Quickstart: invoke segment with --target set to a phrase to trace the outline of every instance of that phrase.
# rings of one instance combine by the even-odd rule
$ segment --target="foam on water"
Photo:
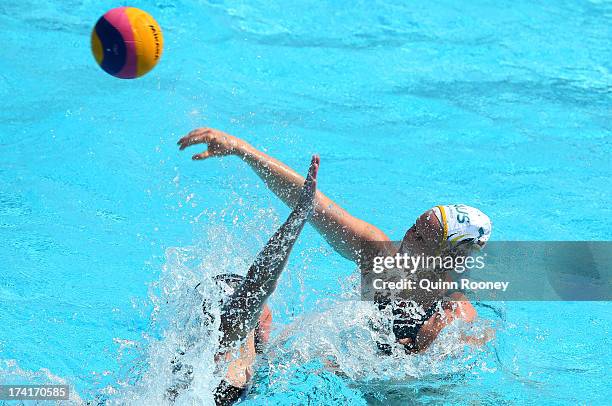
[[[165,253],[166,259],[159,279],[151,284],[149,294],[152,310],[150,327],[137,347],[138,361],[126,377],[121,377],[116,386],[108,389],[110,403],[123,404],[155,404],[167,402],[167,389],[178,383],[188,381],[188,388],[180,391],[176,404],[209,404],[213,402],[212,393],[223,377],[214,361],[219,341],[219,317],[213,317],[213,323],[202,314],[202,302],[205,297],[211,304],[208,310],[213,316],[218,316],[221,293],[211,277],[225,273],[246,273],[250,254],[245,244],[237,239],[221,226],[207,228],[205,236],[194,246],[168,248]],[[192,368],[191,379],[184,376],[186,368]],[[173,370],[178,363],[184,365],[179,371]]]
[[[388,336],[376,332],[370,327],[378,312],[372,303],[359,301],[355,275],[343,283],[343,291],[338,300],[321,302],[320,312],[296,316],[288,325],[277,324],[265,355],[258,360],[257,371],[249,402],[282,396],[283,401],[300,401],[312,385],[326,387],[318,401],[364,403],[364,396],[374,396],[371,400],[402,396],[413,389],[405,382],[415,383],[417,379],[445,377],[468,372],[474,368],[487,372],[482,360],[490,355],[487,349],[467,349],[459,339],[462,333],[477,334],[484,323],[469,327],[458,323],[446,329],[429,351],[422,355],[408,355],[396,345],[391,356],[378,356],[376,341],[387,342]],[[136,304],[146,309],[151,309],[150,323],[140,340],[114,339],[119,346],[116,356],[121,367],[117,373],[108,372],[111,383],[84,397],[108,404],[160,404],[168,402],[168,389],[183,379],[182,371],[172,371],[177,361],[193,368],[188,388],[180,392],[175,404],[213,404],[212,392],[222,377],[222,367],[217,367],[214,359],[219,343],[218,317],[211,327],[202,314],[202,299],[207,298],[216,304],[221,295],[212,280],[213,276],[225,273],[245,273],[252,259],[252,248],[220,225],[210,226],[215,217],[229,215],[223,212],[207,216],[206,234],[193,246],[167,248],[165,255],[166,259],[158,279],[150,284],[148,303]],[[32,382],[67,383],[62,379],[44,371],[35,373],[23,371],[13,366],[12,374]],[[245,222],[247,229],[265,228],[258,219]],[[282,308],[283,296],[277,292],[275,298]],[[219,315],[219,307],[212,306],[211,313]],[[74,394],[73,403],[81,403],[79,395]],[[269,223],[279,223],[274,216]]]
[[[377,394],[385,393],[381,382],[399,383],[425,377],[444,375],[469,371],[481,357],[481,350],[466,349],[460,339],[461,333],[478,334],[481,325],[469,327],[458,323],[447,329],[425,355],[408,355],[398,346],[394,346],[392,356],[380,357],[377,353],[376,341],[387,342],[389,336],[373,331],[369,323],[379,314],[372,303],[359,301],[355,294],[355,279],[346,282],[342,302],[329,302],[326,308],[315,314],[300,315],[287,326],[275,325],[276,335],[271,341],[264,357],[259,361],[252,395],[255,399],[274,396],[278,393],[285,393],[301,379],[318,379],[324,381],[336,400],[363,400],[360,393],[374,387]],[[211,278],[215,275],[232,272],[244,274],[249,265],[248,249],[240,244],[223,227],[209,227],[205,243],[196,246],[167,249],[165,264],[159,280],[152,284],[149,297],[153,306],[151,329],[138,345],[139,357],[137,366],[129,369],[131,375],[118,381],[115,387],[105,389],[112,403],[162,403],[167,395],[166,389],[176,383],[177,375],[171,370],[178,351],[185,352],[180,357],[181,363],[193,366],[193,380],[187,389],[177,399],[178,404],[212,403],[211,394],[221,378],[219,369],[215,368],[214,357],[218,343],[217,323],[212,327],[203,323],[201,305],[203,297],[219,297]],[[301,393],[293,388],[294,395]],[[198,290],[193,289],[200,282]]]
[[[341,281],[340,292],[331,299],[318,300],[314,307],[316,311],[275,318],[274,333],[265,356],[258,361],[256,377],[247,403],[272,401],[301,403],[313,387],[322,388],[317,394],[317,401],[331,404],[398,401],[417,391],[427,398],[434,391],[438,400],[446,398],[463,379],[472,375],[484,380],[502,371],[510,371],[518,381],[533,382],[517,367],[516,355],[502,344],[494,342],[480,349],[463,346],[460,338],[462,334],[479,335],[493,321],[502,337],[508,327],[498,312],[505,310],[498,303],[494,312],[477,304],[483,318],[473,327],[458,322],[446,329],[427,352],[421,355],[408,355],[397,345],[390,356],[377,356],[376,341],[385,342],[389,338],[372,330],[370,323],[377,318],[377,311],[372,304],[358,300],[358,276],[354,273]],[[224,273],[245,274],[255,255],[281,221],[274,211],[260,209],[254,203],[236,200],[234,204],[219,212],[202,212],[200,220],[202,235],[191,245],[166,249],[164,263],[157,279],[150,283],[148,300],[134,303],[136,307],[149,313],[149,324],[136,340],[116,336],[118,371],[98,371],[100,384],[93,392],[73,394],[72,403],[79,404],[82,398],[116,404],[159,404],[167,401],[167,390],[183,377],[173,371],[175,359],[194,368],[189,386],[177,399],[177,404],[211,404],[213,391],[223,376],[214,361],[219,339],[218,324],[207,325],[202,318],[202,298],[218,299],[220,294],[212,282],[212,276]],[[29,382],[66,383],[65,379],[44,370],[36,372],[21,370],[15,362],[2,365],[3,381],[10,382],[9,377],[25,379]],[[281,278],[281,284],[292,278],[315,272],[315,268],[298,248]],[[280,290],[273,295],[273,313],[288,306],[291,299]],[[240,231],[227,226],[227,218],[237,219],[229,224],[238,224]],[[218,315],[218,306],[210,310]]]

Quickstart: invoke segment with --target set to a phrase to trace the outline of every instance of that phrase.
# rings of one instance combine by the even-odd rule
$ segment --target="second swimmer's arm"
[[[305,179],[287,165],[255,148],[241,139],[213,129],[204,128],[193,131],[178,142],[184,148],[190,145],[202,143],[208,144],[208,150],[203,153],[194,155],[193,159],[205,159],[212,156],[235,154],[245,161],[276,195],[290,208],[294,208],[301,188]],[[375,250],[375,241],[389,241],[388,237],[378,228],[353,216],[322,193],[317,190],[315,211],[311,219],[312,224],[332,247],[336,251],[346,258],[356,262],[360,261],[364,250]]]

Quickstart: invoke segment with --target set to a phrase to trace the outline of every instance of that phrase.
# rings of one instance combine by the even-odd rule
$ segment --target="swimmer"
[[[360,269],[370,269],[375,257],[382,253],[392,256],[399,252],[432,253],[451,246],[463,248],[464,255],[473,249],[482,247],[490,237],[492,226],[488,217],[478,209],[463,205],[438,206],[421,214],[405,234],[399,248],[392,245],[388,236],[377,227],[352,215],[321,192],[317,190],[314,212],[309,221],[337,253],[359,265]],[[463,294],[438,291],[436,297],[427,297],[416,300],[395,300],[390,303],[381,302],[378,307],[382,310],[391,305],[393,317],[393,339],[410,353],[416,353],[426,350],[444,328],[456,320],[471,322],[476,318],[476,310]],[[211,128],[201,128],[192,131],[178,142],[181,149],[198,144],[207,144],[207,150],[192,156],[192,160],[203,160],[213,157],[234,155],[246,162],[263,181],[272,192],[291,208],[299,202],[300,188],[304,179],[291,168],[274,158],[258,150],[242,139]],[[485,342],[476,337],[465,337],[466,342],[477,345]],[[411,305],[416,305],[417,313],[405,311]],[[380,344],[379,349],[384,353],[389,353],[390,349]]]
[[[301,186],[297,193],[294,208],[285,222],[268,241],[249,269],[245,277],[233,274],[216,276],[215,283],[228,293],[221,306],[220,325],[221,335],[219,351],[215,360],[220,363],[224,361],[228,363],[225,377],[215,391],[214,396],[217,405],[230,405],[245,395],[253,373],[253,366],[257,353],[261,351],[269,336],[272,315],[265,303],[275,289],[280,276],[287,262],[292,249],[306,222],[313,213],[318,170],[320,161],[318,156],[313,156],[306,179],[302,179]],[[183,374],[183,381],[167,390],[169,400],[174,401],[181,391],[189,386],[192,370],[188,365],[184,365],[177,358],[173,362],[173,372]],[[204,315],[210,316],[207,310],[207,303],[203,303]]]

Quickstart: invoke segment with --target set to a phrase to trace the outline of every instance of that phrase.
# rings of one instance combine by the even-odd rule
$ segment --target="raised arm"
[[[313,156],[306,180],[301,189],[297,204],[283,225],[279,228],[260,252],[255,261],[248,271],[244,281],[233,293],[223,307],[221,321],[224,334],[220,344],[224,347],[231,343],[243,340],[250,331],[254,329],[259,319],[266,301],[274,291],[294,245],[305,224],[314,211],[314,200],[316,189],[316,179],[319,166],[319,156]]]
[[[290,209],[295,207],[304,178],[288,166],[276,159],[258,150],[243,140],[220,131],[208,128],[203,128],[192,131],[178,142],[181,149],[197,144],[207,144],[208,148],[205,152],[193,155],[192,159],[200,160],[215,156],[236,155],[248,163],[255,172],[266,184]],[[333,248],[337,252],[346,258],[358,263],[367,255],[378,250],[377,242],[390,240],[379,228],[353,216],[322,193],[317,190],[315,211],[310,220],[312,224]]]

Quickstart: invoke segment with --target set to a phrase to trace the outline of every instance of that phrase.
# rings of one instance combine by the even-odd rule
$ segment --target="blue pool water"
[[[188,292],[200,278],[223,271],[242,272],[288,211],[237,158],[192,163],[189,152],[178,153],[175,141],[194,127],[211,126],[236,134],[304,173],[311,152],[321,154],[320,189],[357,216],[377,225],[393,238],[399,240],[418,214],[434,205],[460,202],[479,207],[494,220],[494,240],[608,240],[611,227],[612,5],[609,1],[417,2],[402,5],[392,1],[330,2],[156,0],[129,2],[154,14],[165,33],[165,49],[160,65],[143,79],[128,81],[111,78],[96,66],[89,50],[89,33],[98,16],[123,2],[10,0],[0,3],[0,99],[0,321],[0,382],[68,382],[75,391],[74,401],[106,398],[115,403],[150,404],[159,401],[173,347],[197,305]],[[335,254],[309,226],[302,236],[271,303],[275,318],[271,355],[262,364],[248,404],[439,404],[607,404],[612,387],[608,369],[612,362],[612,304],[601,302],[570,303],[514,302],[477,306],[482,318],[497,326],[497,338],[481,351],[452,348],[452,337],[443,337],[429,355],[381,361],[359,344],[364,310],[351,296],[355,266]],[[195,385],[184,402],[210,402],[211,356],[206,347],[192,361],[197,367]],[[319,360],[334,354],[347,377],[327,373]]]

